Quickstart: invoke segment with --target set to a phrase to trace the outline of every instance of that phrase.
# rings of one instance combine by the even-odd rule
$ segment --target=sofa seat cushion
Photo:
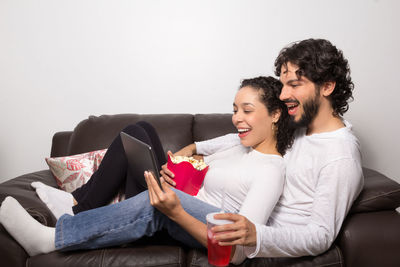
[[[341,251],[337,245],[333,245],[329,250],[322,254],[317,256],[309,256],[294,258],[255,258],[251,260],[247,259],[240,265],[233,265],[231,266],[248,267],[266,267],[264,266],[273,267],[290,267],[288,266],[305,267],[325,266],[334,267],[344,267],[344,262]],[[187,259],[187,267],[198,267],[209,266],[207,258],[207,251],[203,250],[193,249],[188,252]]]
[[[354,203],[350,211],[350,214],[355,213],[368,212],[384,210],[393,210],[400,206],[400,184],[394,181],[382,174],[374,170],[366,168],[363,168],[364,178],[364,187],[362,191],[359,196]]]
[[[182,248],[177,246],[144,246],[120,248],[110,248],[86,251],[66,252],[55,252],[47,254],[35,256],[28,259],[26,266],[33,267],[43,267],[47,266],[51,267],[55,266],[60,267],[78,267],[85,266],[108,267],[123,267],[128,266],[132,267],[163,266],[178,267],[185,266],[185,254]]]

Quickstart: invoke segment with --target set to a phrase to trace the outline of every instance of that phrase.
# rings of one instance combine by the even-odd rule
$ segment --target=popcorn
[[[178,156],[172,157],[168,154],[168,161],[167,165],[168,169],[174,173],[174,180],[176,184],[175,188],[193,196],[197,194],[201,187],[206,174],[208,170],[208,166],[202,160],[198,160],[192,157],[188,157]]]
[[[207,163],[206,165],[203,160],[198,160],[192,157],[182,156],[174,156],[176,157],[171,157],[171,161],[175,164],[178,164],[184,161],[191,163],[194,168],[200,171],[206,168],[207,167]]]

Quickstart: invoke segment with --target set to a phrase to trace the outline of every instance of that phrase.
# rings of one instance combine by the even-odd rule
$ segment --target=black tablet
[[[147,144],[123,132],[120,133],[120,134],[127,159],[129,167],[133,175],[134,179],[137,179],[136,183],[137,182],[145,188],[148,188],[144,176],[144,172],[148,171],[152,172],[160,188],[162,189],[160,179],[159,171],[156,160],[155,155],[151,147]]]

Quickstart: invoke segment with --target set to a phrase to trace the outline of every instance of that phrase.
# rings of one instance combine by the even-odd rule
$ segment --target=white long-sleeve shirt
[[[255,223],[266,223],[271,213],[279,199],[283,189],[285,170],[284,161],[281,156],[261,153],[251,148],[245,147],[242,145],[237,145],[226,150],[204,157],[205,163],[209,165],[209,169],[204,179],[203,184],[196,197],[206,202],[215,206],[220,207],[225,194],[224,211],[242,214]],[[263,203],[263,208],[259,207],[258,203]]]
[[[284,185],[285,167],[283,158],[277,155],[265,154],[239,144],[228,149],[215,153],[204,158],[205,163],[209,165],[209,169],[205,177],[202,187],[196,197],[219,208],[224,201],[224,210],[233,213],[238,213],[245,216],[254,223],[259,224],[266,224],[269,217],[280,197]],[[246,257],[242,247],[236,249],[235,258],[238,262],[243,261]]]
[[[331,245],[338,234],[343,221],[353,202],[361,191],[363,184],[363,178],[361,162],[361,157],[358,140],[351,131],[351,125],[345,121],[346,127],[333,131],[307,136],[304,129],[297,131],[293,147],[285,154],[286,172],[286,178],[283,193],[266,224],[255,223],[257,232],[257,247],[245,247],[244,252],[249,258],[256,257],[294,257],[308,255],[317,255],[327,250]],[[240,141],[236,134],[232,134],[214,140],[195,143],[198,154],[220,151]]]

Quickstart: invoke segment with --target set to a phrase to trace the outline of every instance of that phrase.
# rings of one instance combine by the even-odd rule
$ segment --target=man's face
[[[296,72],[299,67],[289,62],[287,65],[282,65],[280,79],[283,85],[282,90],[280,95],[280,99],[285,102],[285,103],[288,108],[288,114],[292,117],[292,121],[295,127],[308,127],[317,114],[319,109],[320,103],[319,99],[320,97],[319,91],[313,82],[303,76],[297,78]]]

